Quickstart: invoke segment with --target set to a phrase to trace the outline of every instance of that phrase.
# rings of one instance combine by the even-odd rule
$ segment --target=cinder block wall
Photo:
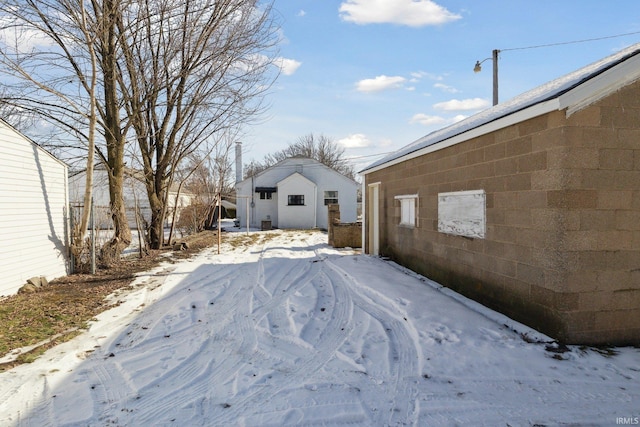
[[[362,223],[341,223],[339,224],[333,224],[334,232],[332,246],[336,248],[358,248],[362,247]]]
[[[416,271],[567,343],[602,344],[640,344],[640,83],[636,83],[567,118],[564,111],[553,112],[367,175],[366,183],[381,182],[380,251]],[[480,189],[486,190],[486,239],[472,239],[438,232],[438,193]],[[400,210],[396,195],[419,193],[418,228],[399,227]]]
[[[345,247],[357,248],[362,247],[362,224],[358,222],[354,223],[341,223],[339,205],[332,204],[328,206],[328,244],[336,248],[347,248]]]

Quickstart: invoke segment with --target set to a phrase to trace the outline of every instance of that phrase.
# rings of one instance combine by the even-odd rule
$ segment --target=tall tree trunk
[[[152,197],[149,198],[151,211],[151,220],[149,228],[149,235],[150,247],[153,249],[158,249],[163,245],[164,229],[164,205],[163,198],[156,193],[154,193]]]
[[[104,84],[105,114],[105,137],[107,148],[107,163],[109,182],[110,205],[112,218],[114,225],[114,237],[104,245],[101,250],[102,261],[107,267],[117,263],[123,250],[130,245],[132,238],[131,231],[127,220],[123,193],[125,168],[124,161],[124,151],[125,140],[120,123],[118,96],[117,42],[116,31],[116,24],[118,5],[118,0],[110,0],[103,3],[103,16],[108,25],[103,40],[103,49],[102,64]]]
[[[74,232],[74,240],[71,247],[75,257],[78,259],[84,247],[84,242],[89,222],[92,206],[95,144],[95,137],[97,120],[96,101],[97,69],[97,61],[94,46],[94,40],[92,40],[87,29],[86,12],[82,1],[81,8],[82,29],[87,37],[87,45],[90,56],[91,68],[90,82],[88,87],[90,104],[88,137],[87,146],[88,153],[86,167],[85,189],[83,203],[84,206],[81,219]]]

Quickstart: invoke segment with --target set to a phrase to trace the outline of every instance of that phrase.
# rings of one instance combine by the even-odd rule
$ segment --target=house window
[[[288,195],[288,205],[291,206],[303,206],[304,204],[304,195]]]
[[[400,220],[399,224],[405,226],[417,227],[416,217],[416,213],[418,200],[418,194],[413,194],[411,195],[403,195],[395,196],[395,199],[400,201]]]
[[[272,194],[274,193],[270,192],[263,191],[261,192],[260,193],[260,199],[263,200],[271,200],[272,198]]]
[[[338,191],[324,191],[324,205],[326,206],[332,204],[338,204]]]

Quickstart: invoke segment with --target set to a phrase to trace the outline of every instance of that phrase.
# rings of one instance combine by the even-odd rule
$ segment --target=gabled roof
[[[287,176],[278,182],[277,185],[279,186],[289,181],[294,181],[292,180],[301,181],[311,184],[314,187],[316,187],[316,183],[315,183],[300,173],[298,172],[293,172],[293,173]]]
[[[261,171],[252,177],[248,177],[236,185],[251,181],[252,179],[257,180],[261,177],[267,175],[276,169],[288,168],[292,165],[303,164],[303,170],[302,175],[305,176],[304,169],[309,167],[322,169],[338,176],[351,183],[357,187],[357,183],[352,179],[316,160],[308,157],[300,156],[294,156],[282,160],[275,164]]]
[[[439,148],[443,148],[463,141],[554,110],[567,108],[577,110],[586,106],[603,96],[640,78],[640,43],[639,43],[573,72],[545,84],[445,128],[433,132],[425,136],[364,168],[360,173],[367,173],[394,164]],[[586,92],[579,93],[579,96],[569,96],[588,83],[593,83]],[[634,60],[619,73],[608,72],[630,60]],[[427,147],[434,147],[430,151]]]

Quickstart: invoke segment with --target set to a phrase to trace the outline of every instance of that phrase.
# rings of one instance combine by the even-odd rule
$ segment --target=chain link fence
[[[114,234],[114,229],[109,206],[98,206],[94,205],[89,209],[92,209],[86,235],[81,247],[71,254],[72,267],[71,269],[73,273],[95,273],[97,254],[99,250]],[[70,205],[71,237],[73,243],[76,239],[79,230],[78,226],[81,220],[84,208],[84,205],[78,204]]]

